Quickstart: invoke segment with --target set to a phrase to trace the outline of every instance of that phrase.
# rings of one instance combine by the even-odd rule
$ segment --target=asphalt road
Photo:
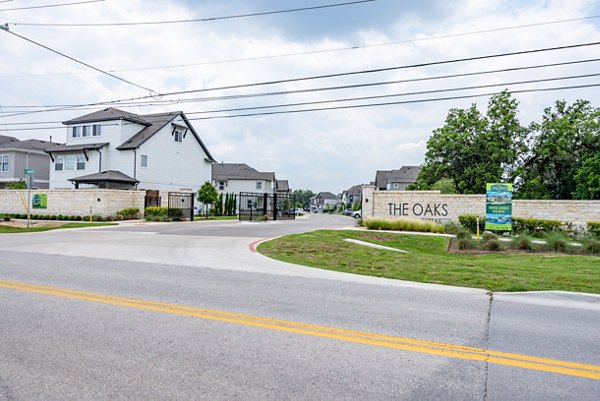
[[[251,244],[262,239],[319,228],[340,228],[353,225],[353,219],[319,214],[288,222],[251,223],[215,222],[159,224],[132,224],[115,227],[0,236],[0,399],[283,399],[526,400],[596,400],[600,391],[600,301],[599,297],[556,293],[518,294],[489,294],[481,290],[428,285],[344,274],[280,263],[251,252]],[[481,358],[479,350],[493,350]]]

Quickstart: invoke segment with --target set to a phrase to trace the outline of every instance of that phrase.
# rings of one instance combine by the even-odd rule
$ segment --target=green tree
[[[19,181],[15,182],[11,182],[7,184],[7,189],[27,189],[27,184],[25,180],[21,179]]]
[[[200,188],[197,193],[197,200],[205,205],[209,205],[218,202],[218,193],[214,186],[210,182],[206,181]],[[207,207],[206,217],[208,218],[208,209]]]
[[[444,179],[451,180],[457,192],[466,194],[485,193],[487,182],[513,182],[522,163],[522,155],[527,152],[528,135],[529,130],[521,125],[518,118],[518,102],[505,91],[490,98],[486,116],[482,115],[474,103],[469,109],[450,109],[444,126],[435,130],[427,144],[426,158],[416,182],[410,189],[431,189],[433,185]]]
[[[523,198],[530,198],[569,199],[573,196],[583,196],[583,187],[576,187],[587,180],[582,172],[577,183],[575,177],[585,161],[590,158],[594,158],[600,151],[600,109],[593,108],[588,101],[578,100],[570,106],[564,101],[557,101],[553,108],[545,108],[541,123],[532,124],[532,129],[535,134],[531,152],[522,169],[521,180],[518,184],[516,197]],[[592,168],[591,164],[586,169]]]
[[[297,205],[301,205],[298,207],[306,208],[310,207],[310,199],[315,196],[315,195],[316,194],[309,190],[305,190],[299,189],[301,190],[294,190],[292,194],[294,198]]]
[[[573,194],[574,198],[583,199],[600,199],[600,151],[593,156],[586,158],[583,162],[581,166],[577,171],[574,177],[574,181],[576,185],[575,193]]]
[[[449,178],[442,178],[433,184],[430,188],[432,190],[438,190],[443,194],[456,194],[457,190],[455,184],[453,180]]]

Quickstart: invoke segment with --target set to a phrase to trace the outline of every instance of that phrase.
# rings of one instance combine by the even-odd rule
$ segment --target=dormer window
[[[94,124],[92,125],[78,126],[72,127],[72,138],[88,137],[97,136],[101,136],[101,124]]]
[[[181,143],[183,139],[183,131],[178,129],[177,128],[174,132],[174,138],[175,142],[177,142]]]

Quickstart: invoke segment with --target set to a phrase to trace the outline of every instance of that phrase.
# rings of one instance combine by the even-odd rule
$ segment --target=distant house
[[[336,208],[338,204],[338,197],[330,192],[320,192],[310,199],[310,206],[312,211],[322,212],[326,210],[331,210]]]
[[[400,191],[405,190],[408,185],[415,183],[421,166],[403,166],[397,170],[378,170],[376,173],[375,182],[376,190],[395,190]]]
[[[291,189],[290,189],[288,180],[276,180],[276,190],[277,194],[284,195],[291,195]]]
[[[359,201],[361,200],[362,192],[362,185],[355,185],[350,188],[349,189],[342,192],[342,197],[341,201],[346,204],[351,208],[355,202]]]
[[[212,182],[219,193],[232,193],[239,194],[240,192],[259,193],[268,193],[273,194],[277,188],[277,183],[274,172],[260,172],[244,163],[217,163],[213,165],[212,174]]]
[[[9,183],[23,180],[27,181],[27,176],[24,169],[30,169],[34,170],[32,187],[45,189],[49,187],[49,173],[50,157],[44,151],[58,146],[58,144],[34,139],[30,139],[21,141],[13,137],[0,135],[0,189],[6,188]]]
[[[108,108],[64,122],[67,127],[67,139],[66,144],[46,150],[51,159],[51,164],[49,181],[50,188],[82,188],[139,189],[184,192],[194,192],[206,181],[211,180],[211,169],[214,159],[183,112],[179,111],[164,113],[140,115],[112,108]]]

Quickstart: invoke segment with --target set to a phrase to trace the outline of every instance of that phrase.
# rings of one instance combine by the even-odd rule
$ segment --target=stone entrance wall
[[[42,189],[38,190],[31,190],[31,198],[36,194],[45,194],[47,198],[47,208],[31,208],[31,214],[46,215],[71,215],[88,216],[91,208],[91,214],[104,216],[115,215],[117,211],[127,208],[138,208],[143,214],[145,191],[130,191],[95,189]],[[27,190],[0,190],[0,213],[23,214],[27,213]]]
[[[458,221],[459,215],[472,214],[485,216],[486,204],[486,195],[443,195],[438,191],[376,191],[374,186],[363,186],[363,217],[391,218],[400,217]],[[557,220],[582,225],[590,221],[600,222],[600,201],[564,200],[513,200],[513,217],[532,218],[551,220]]]

